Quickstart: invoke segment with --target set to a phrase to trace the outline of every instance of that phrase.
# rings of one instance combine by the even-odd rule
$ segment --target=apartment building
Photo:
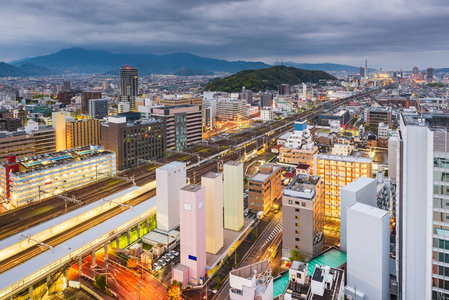
[[[101,129],[100,120],[96,119],[85,119],[81,120],[75,120],[66,122],[66,137],[67,149],[82,147],[92,145],[100,145],[101,141]]]
[[[281,167],[277,165],[266,164],[260,167],[259,171],[248,179],[248,208],[266,213],[270,210],[272,206],[274,201],[280,198],[282,194],[281,183],[281,175],[282,171]]]
[[[322,178],[324,182],[324,200],[325,204],[324,215],[324,230],[326,238],[333,238],[334,244],[339,244],[340,232],[340,192],[341,188],[350,183],[361,176],[372,177],[372,159],[363,157],[341,156],[335,155],[323,154],[323,155],[314,155],[314,175]]]
[[[313,256],[318,255],[323,250],[324,231],[324,185],[322,179],[319,177],[308,175],[297,175],[289,185],[283,192],[282,200],[283,216],[283,257],[290,257],[290,251],[293,250]]]

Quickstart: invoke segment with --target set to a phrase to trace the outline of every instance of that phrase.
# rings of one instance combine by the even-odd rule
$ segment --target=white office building
[[[176,161],[160,167],[156,169],[156,186],[157,208],[157,228],[163,231],[168,232],[179,226],[180,222],[179,209],[179,193],[180,189],[186,186],[186,163]]]
[[[273,300],[273,283],[271,261],[269,260],[265,260],[242,268],[233,270],[229,273],[230,293],[229,292],[230,299],[237,300],[255,299],[262,300]]]
[[[347,220],[347,211],[348,207],[357,202],[369,205],[373,207],[377,207],[377,183],[374,179],[363,176],[341,188],[341,208],[340,231],[340,249],[345,252],[347,251],[347,231],[348,227]]]
[[[224,227],[231,230],[238,231],[243,227],[244,223],[244,214],[243,191],[243,163],[235,161],[229,161],[224,164],[224,198],[223,202],[224,210]]]
[[[375,300],[390,300],[390,273],[389,269],[390,251],[390,217],[389,212],[372,206],[357,202],[348,207],[347,212],[347,283],[345,290],[347,296],[352,296],[352,299]]]
[[[449,216],[448,212],[449,202],[449,136],[447,132],[449,121],[449,114],[420,115],[402,114],[400,118],[400,126],[398,131],[397,176],[397,188],[398,198],[396,202],[397,222],[396,250],[398,289],[398,299],[449,299],[449,274],[448,270],[449,258]]]

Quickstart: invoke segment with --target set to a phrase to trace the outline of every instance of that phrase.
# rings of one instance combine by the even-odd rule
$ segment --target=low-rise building
[[[378,138],[383,139],[387,139],[389,134],[389,125],[382,122],[378,124]]]
[[[281,181],[281,167],[277,165],[264,164],[266,165],[261,166],[259,171],[254,175],[248,179],[248,208],[266,213],[270,210],[275,200],[280,198],[282,194]]]
[[[325,266],[317,265],[313,271],[311,276],[308,271],[309,266],[303,262],[293,261],[289,270],[289,280],[285,294],[283,295],[283,299],[290,300],[341,300],[345,299],[344,288],[345,273],[342,269]]]
[[[229,291],[230,299],[239,300],[251,299],[268,300],[273,300],[273,283],[271,261],[269,260],[265,260],[237,269],[233,270],[229,273],[230,293]]]
[[[313,256],[315,256],[321,252],[323,248],[324,232],[324,225],[323,221],[324,213],[324,185],[322,179],[319,177],[301,174],[296,176],[286,189],[283,192],[282,200],[283,214],[283,257],[289,257],[292,250]]]
[[[30,202],[60,194],[67,190],[73,189],[84,185],[96,180],[116,174],[115,152],[106,151],[101,147],[85,147],[76,150],[72,149],[54,153],[28,157],[19,159],[12,155],[8,158],[8,162],[4,162],[0,164],[0,195],[4,200],[9,201],[13,206],[17,207]]]
[[[343,144],[335,143],[332,149],[332,150],[331,154],[334,155],[349,156],[355,148],[355,146],[347,143]]]

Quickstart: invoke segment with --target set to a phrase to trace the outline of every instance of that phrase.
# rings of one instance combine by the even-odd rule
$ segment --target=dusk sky
[[[140,53],[163,54],[175,52],[188,52],[201,56],[234,60],[241,59],[274,63],[276,59],[304,63],[319,63],[323,62],[342,63],[357,66],[363,65],[366,57],[370,67],[392,70],[402,68],[410,71],[415,64],[421,69],[429,67],[449,67],[449,0],[443,0],[283,0],[247,0],[235,1],[213,0],[77,0],[73,1],[53,0],[15,0],[2,2],[0,13],[0,61],[8,62],[17,59],[55,53],[63,48],[78,47],[111,51],[117,53]]]

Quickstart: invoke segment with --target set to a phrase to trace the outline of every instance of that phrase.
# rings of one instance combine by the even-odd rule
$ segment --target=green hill
[[[322,79],[326,79],[335,80],[336,78],[323,71],[317,71],[307,70],[284,66],[273,66],[273,67],[255,70],[245,70],[241,71],[236,74],[220,79],[214,79],[209,82],[205,88],[205,90],[229,92],[236,92],[241,90],[242,86],[255,92],[269,90],[277,90],[279,85],[284,83],[286,84],[295,85],[304,82],[310,82],[315,83]]]

